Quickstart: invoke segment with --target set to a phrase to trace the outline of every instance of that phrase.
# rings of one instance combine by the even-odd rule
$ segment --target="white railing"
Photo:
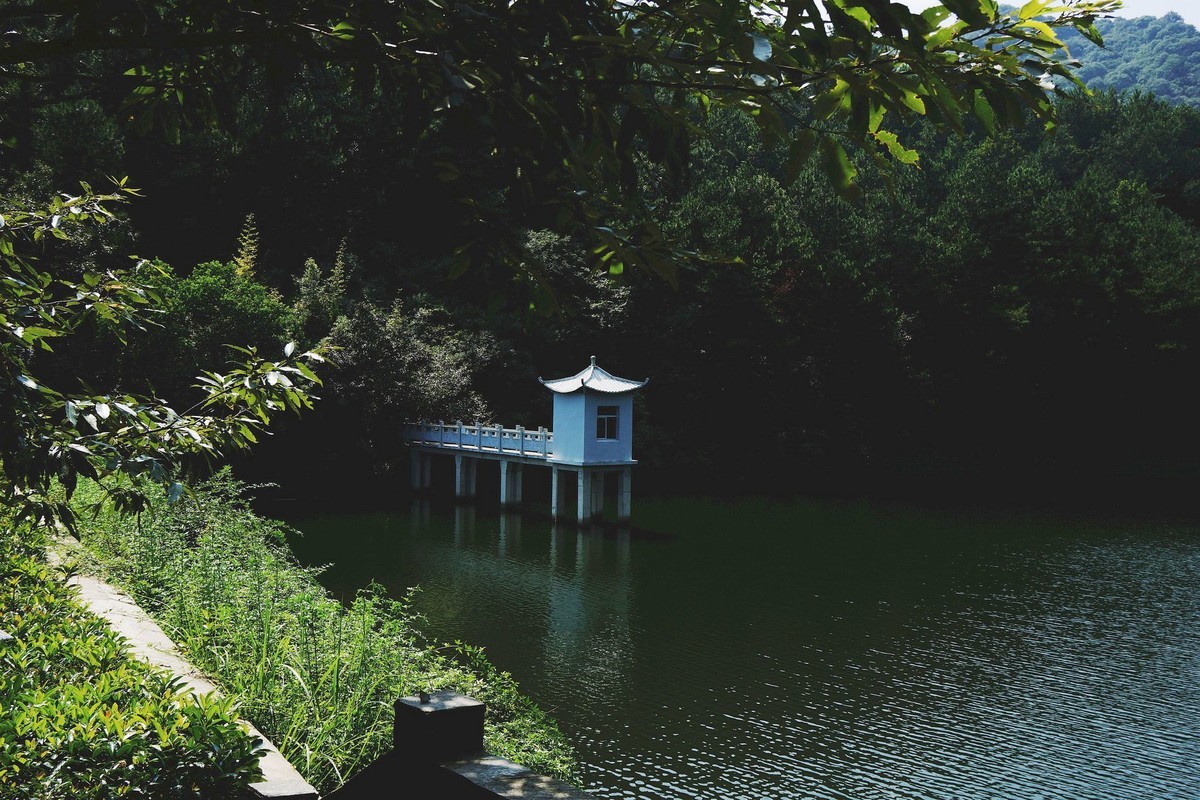
[[[545,458],[553,454],[553,432],[541,427],[535,430],[528,430],[520,426],[505,429],[502,425],[464,424],[460,421],[454,424],[417,422],[404,424],[402,430],[404,440],[411,443],[443,448],[516,455],[537,458]]]

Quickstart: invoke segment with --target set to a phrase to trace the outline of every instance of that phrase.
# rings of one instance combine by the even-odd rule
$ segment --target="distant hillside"
[[[1200,107],[1200,32],[1176,13],[1169,13],[1162,17],[1116,18],[1097,21],[1097,27],[1103,35],[1106,47],[1099,48],[1074,31],[1061,36],[1070,48],[1073,57],[1082,62],[1080,77],[1093,89],[1137,90],[1153,92],[1156,96],[1172,103],[1184,103]]]

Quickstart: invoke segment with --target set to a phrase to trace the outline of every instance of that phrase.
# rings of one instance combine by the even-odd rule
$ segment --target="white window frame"
[[[616,405],[597,406],[596,423],[596,441],[618,441],[620,428],[620,407]],[[601,435],[603,429],[604,434],[612,433],[611,437],[607,435]]]

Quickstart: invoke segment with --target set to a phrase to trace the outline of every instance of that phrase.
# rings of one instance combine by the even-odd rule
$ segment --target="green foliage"
[[[364,303],[352,315],[338,319],[327,342],[338,351],[338,370],[334,377],[339,403],[346,403],[355,409],[359,419],[372,420],[368,424],[392,425],[409,415],[429,419],[491,420],[490,410],[475,387],[482,373],[500,368],[506,353],[492,333],[463,325],[446,308],[427,302],[406,302],[399,300],[388,310]],[[391,437],[379,436],[381,442]]]
[[[168,365],[174,362],[185,368],[189,364],[220,364],[229,359],[228,344],[233,343],[266,351],[276,351],[284,346],[294,325],[292,311],[276,292],[245,273],[237,262],[214,262],[199,263],[185,278],[169,280],[161,289],[164,313],[160,319],[161,331],[152,332],[153,338],[163,340],[168,350],[163,356]]]
[[[0,798],[106,800],[116,797],[162,799],[233,797],[244,791],[248,783],[259,778],[257,739],[251,739],[239,724],[232,701],[193,694],[174,679],[128,655],[126,645],[103,621],[84,610],[60,574],[48,566],[34,542],[10,536],[0,537],[0,626],[14,637],[0,646]]]
[[[89,98],[50,105],[36,110],[32,123],[32,156],[41,167],[36,174],[37,183],[27,187],[38,196],[45,194],[45,186],[70,185],[81,176],[99,178],[105,175],[122,174],[120,165],[124,150],[124,142],[118,123],[97,100]]]
[[[254,275],[257,263],[259,236],[254,214],[250,213],[246,217],[238,237],[238,250],[233,262],[236,268],[236,275],[240,278],[248,278]]]
[[[463,647],[437,648],[426,645],[406,602],[389,600],[374,586],[343,606],[318,585],[313,571],[298,567],[286,544],[287,527],[251,513],[241,495],[243,488],[222,472],[183,503],[154,505],[137,523],[107,515],[88,523],[82,541],[98,557],[112,578],[132,593],[172,635],[196,665],[215,677],[251,719],[320,791],[328,791],[391,748],[393,700],[398,696],[450,687],[488,702],[487,747],[494,752],[550,774],[569,775],[573,765],[568,748],[553,723],[518,691],[511,677],[494,669],[478,651]]]
[[[892,174],[896,192],[872,191],[853,204],[838,197],[814,162],[789,179],[786,148],[763,147],[754,121],[736,110],[713,111],[692,153],[687,181],[651,172],[642,188],[663,233],[682,248],[713,255],[689,265],[677,290],[637,273],[612,276],[595,269],[587,241],[550,230],[522,231],[527,273],[558,287],[562,315],[545,319],[477,298],[486,316],[462,300],[476,284],[438,280],[439,261],[410,259],[398,269],[410,286],[425,285],[425,294],[409,292],[394,320],[380,305],[348,314],[336,327],[348,366],[331,378],[329,439],[319,450],[344,473],[396,462],[395,420],[424,417],[473,420],[472,405],[486,399],[490,420],[536,425],[550,420],[549,402],[533,377],[569,373],[592,351],[618,373],[653,376],[651,387],[639,397],[635,451],[645,466],[641,485],[675,474],[689,488],[707,475],[718,488],[778,489],[860,486],[874,475],[889,488],[904,480],[1025,475],[1068,467],[1106,474],[1140,464],[1187,465],[1200,449],[1200,426],[1187,408],[1183,377],[1200,367],[1200,260],[1200,111],[1141,96],[1061,97],[1057,135],[1044,138],[1034,122],[1026,130],[956,137],[917,125],[903,133],[923,154],[922,169]],[[770,425],[773,436],[699,437],[715,417]],[[872,159],[857,153],[855,167],[872,190],[884,181]],[[478,341],[494,354],[463,357]]]
[[[294,305],[296,338],[311,342],[318,341],[330,333],[337,319],[347,310],[347,275],[350,258],[344,240],[339,246],[330,274],[326,277],[315,260],[310,258],[306,260],[302,274],[297,280],[297,297]]]
[[[315,342],[332,332],[350,360],[324,412],[303,422],[306,439],[272,467],[299,464],[312,451],[338,472],[395,462],[395,421],[420,416],[545,423],[550,410],[538,386],[513,379],[571,369],[591,351],[618,371],[656,376],[639,407],[638,449],[647,464],[715,474],[723,447],[747,447],[743,461],[836,459],[870,469],[914,462],[988,464],[996,452],[1075,451],[1091,466],[1185,450],[1191,428],[1171,378],[1192,369],[1192,228],[1200,216],[1196,116],[1143,97],[1060,97],[1053,109],[1060,135],[1041,141],[1042,119],[1005,131],[1013,105],[971,82],[1004,47],[1052,47],[1039,17],[1070,13],[1074,23],[1050,30],[1090,67],[1095,60],[1071,25],[1091,33],[1084,9],[1045,4],[952,3],[969,28],[948,27],[895,52],[905,66],[863,57],[890,51],[854,48],[863,32],[882,43],[898,7],[857,3],[827,29],[800,29],[828,3],[789,4],[792,20],[766,32],[742,3],[689,2],[636,9],[638,25],[611,25],[606,4],[561,9],[538,3],[407,6],[416,48],[452,58],[443,71],[423,72],[419,60],[377,71],[348,57],[348,41],[292,30],[283,9],[264,17],[212,10],[248,41],[246,57],[219,62],[223,51],[152,53],[145,60],[209,62],[216,129],[181,129],[178,147],[130,134],[128,119],[164,119],[110,102],[128,89],[108,56],[87,52],[29,62],[31,73],[75,81],[87,110],[49,91],[44,107],[16,80],[4,83],[6,109],[23,99],[37,113],[5,115],[19,141],[0,171],[6,186],[44,185],[54,159],[113,154],[172,203],[138,204],[132,219],[142,241],[184,265],[230,241],[252,207],[262,235],[255,280],[298,296],[290,314],[273,304],[191,298],[180,305],[179,345],[155,344],[144,361],[122,352],[126,388],[149,375],[173,403],[189,379],[171,365],[225,358],[219,333],[235,329],[270,353],[282,323],[298,341]],[[779,420],[780,435],[731,444],[692,435],[714,412],[693,401],[700,384],[730,417]],[[659,290],[628,263],[672,250],[685,256],[657,266],[678,279],[679,291]],[[1177,429],[1112,444],[1112,429],[1133,430],[1138,416],[1177,421]],[[65,18],[30,32],[14,21],[14,41],[70,40]],[[359,260],[342,285],[332,267],[334,245],[348,237]],[[72,121],[93,127],[68,148],[35,136]],[[967,136],[957,143],[917,117],[951,128],[941,105],[957,102]],[[165,2],[161,30],[192,25]],[[1065,434],[1086,416],[1107,435]],[[574,38],[595,13],[600,40]],[[869,190],[854,203],[831,191],[827,166],[845,194]],[[380,16],[353,36],[362,47],[385,18]],[[196,95],[185,90],[182,107],[203,117]],[[467,54],[441,47],[456,36],[470,43]],[[1117,31],[1126,21],[1095,19],[1097,30]],[[444,28],[415,24],[427,12]],[[941,17],[933,8],[914,29]],[[389,323],[397,296],[405,310]],[[913,81],[925,88],[888,93]],[[424,305],[432,322],[415,323]]]
[[[1104,47],[1100,48],[1076,33],[1066,32],[1062,38],[1071,49],[1073,57],[1083,62],[1077,74],[1090,88],[1147,92],[1169,102],[1200,106],[1200,32],[1176,13],[1168,13],[1162,17],[1112,18],[1097,20],[1096,27],[1104,38]]]
[[[1097,41],[1096,16],[1118,6],[1118,0],[1031,1],[1014,12],[1001,12],[995,0],[950,0],[918,14],[892,0],[812,0],[808,2],[686,0],[668,5],[606,2],[563,5],[553,0],[408,3],[373,0],[350,5],[324,0],[299,6],[236,2],[214,6],[159,0],[146,7],[116,5],[99,14],[56,1],[0,16],[12,28],[0,64],[30,74],[66,72],[90,90],[97,84],[130,91],[122,111],[142,132],[161,125],[170,141],[180,141],[189,116],[216,124],[249,82],[280,83],[308,72],[334,82],[333,90],[401,110],[395,117],[406,145],[436,140],[435,179],[464,211],[451,269],[500,260],[516,265],[523,255],[510,221],[525,212],[558,214],[591,239],[610,270],[633,265],[673,279],[679,256],[645,213],[635,188],[641,158],[681,175],[698,114],[718,106],[742,109],[754,120],[768,145],[786,141],[793,174],[816,147],[827,178],[844,198],[859,194],[858,169],[846,151],[850,142],[874,156],[881,167],[916,162],[916,152],[901,141],[903,121],[921,116],[958,131],[971,119],[986,127],[1023,124],[1026,113],[1053,122],[1052,77],[1074,79],[1060,60],[1059,30],[1074,29]],[[17,87],[0,99],[29,101]],[[106,60],[113,51],[138,54],[132,59]]]
[[[601,258],[602,271],[595,268],[591,254],[583,241],[546,230],[532,230],[525,233],[522,246],[526,259],[522,269],[538,282],[538,301],[543,308],[554,308],[562,312],[557,319],[540,319],[537,326],[550,336],[563,333],[555,330],[556,324],[564,322],[566,317],[590,319],[603,330],[613,331],[625,322],[625,308],[629,295],[629,285],[618,278],[624,271]]]
[[[23,248],[69,238],[68,229],[104,223],[114,217],[109,207],[133,192],[121,181],[116,194],[96,195],[85,183],[80,194],[56,196],[46,207],[6,208],[0,215],[0,421],[0,462],[4,471],[0,492],[19,523],[72,525],[74,518],[69,505],[51,499],[51,484],[57,478],[69,497],[80,475],[99,480],[111,488],[111,498],[122,511],[139,511],[147,502],[143,490],[110,479],[145,476],[175,498],[184,490],[181,481],[189,459],[208,459],[226,449],[248,448],[276,413],[312,407],[307,388],[319,382],[308,363],[323,360],[317,351],[300,352],[290,343],[279,362],[261,358],[254,348],[234,348],[241,358],[226,373],[206,372],[198,378],[201,398],[182,413],[156,398],[127,393],[59,392],[35,373],[57,346],[94,322],[124,341],[126,330],[152,325],[161,297],[142,280],[144,271],[156,266],[140,260],[134,270],[74,271],[67,265],[42,266],[25,257]]]
[[[699,271],[675,298],[638,285],[630,298],[627,372],[653,375],[654,414],[639,418],[638,454],[647,463],[683,470],[697,464],[719,469],[722,462],[817,465],[810,486],[845,466],[857,480],[873,471],[910,477],[927,464],[930,476],[1032,474],[1035,470],[1084,469],[1110,473],[1137,464],[1192,464],[1200,432],[1186,404],[1182,377],[1200,367],[1200,296],[1199,113],[1142,96],[1063,97],[1056,137],[1043,138],[1030,131],[954,140],[920,128],[907,132],[924,153],[922,171],[897,177],[896,194],[872,193],[855,205],[833,196],[810,167],[785,187],[780,155],[757,147],[735,122],[718,120],[711,145],[696,148],[693,179],[678,192],[658,195],[662,224],[683,246],[743,256],[744,266]],[[699,382],[730,419],[770,420],[774,436],[710,443],[689,433],[708,424],[712,408],[691,402]],[[765,475],[740,468],[723,482],[762,486]],[[882,180],[868,160],[857,161],[865,181]]]

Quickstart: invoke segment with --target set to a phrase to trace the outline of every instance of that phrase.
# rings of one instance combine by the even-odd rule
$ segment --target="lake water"
[[[1183,528],[968,517],[817,503],[636,499],[633,532],[593,531],[481,509],[419,504],[402,513],[293,519],[305,535],[294,545],[305,563],[333,563],[324,578],[330,589],[347,594],[375,579],[396,592],[420,584],[417,606],[439,639],[477,643],[556,719],[577,749],[585,788],[603,798],[748,798],[1110,800],[1200,799],[1200,530]]]

